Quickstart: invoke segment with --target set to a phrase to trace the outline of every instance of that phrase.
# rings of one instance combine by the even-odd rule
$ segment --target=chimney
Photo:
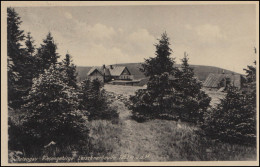
[[[223,69],[222,74],[225,74],[225,70],[224,71]]]
[[[114,66],[110,65],[110,69],[113,69],[113,67]]]
[[[104,70],[106,67],[104,63],[103,68]]]

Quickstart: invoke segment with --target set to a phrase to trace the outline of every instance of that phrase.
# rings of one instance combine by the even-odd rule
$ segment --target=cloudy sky
[[[144,58],[154,57],[155,48],[154,45],[165,30],[170,38],[171,46],[173,52],[172,57],[176,57],[176,62],[179,63],[185,51],[189,54],[191,64],[216,66],[242,73],[242,69],[253,62],[255,58],[253,49],[256,45],[256,10],[254,5],[170,5],[166,6],[88,6],[74,7],[16,7],[15,9],[19,14],[23,22],[21,28],[28,32],[30,31],[38,47],[49,31],[51,32],[58,46],[58,52],[63,58],[67,51],[73,56],[74,63],[79,66],[90,66],[106,64],[143,62]]]

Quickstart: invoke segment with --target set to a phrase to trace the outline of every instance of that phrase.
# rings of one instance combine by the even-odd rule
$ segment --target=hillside
[[[212,66],[196,65],[190,65],[194,70],[195,75],[197,76],[199,80],[204,81],[210,72],[211,73],[222,73],[223,71],[224,70],[226,74],[227,73],[232,73],[232,71],[228,70],[217,67]],[[127,66],[127,67],[134,77],[134,79],[141,79],[145,78],[144,74],[141,72],[140,72],[139,68],[141,67],[141,63],[127,63],[123,64],[118,64],[116,65],[123,66]],[[87,72],[92,68],[89,66],[81,66],[77,67],[77,70],[79,78],[80,81],[85,79],[87,74]],[[176,64],[176,67],[180,67],[181,66],[180,64]]]

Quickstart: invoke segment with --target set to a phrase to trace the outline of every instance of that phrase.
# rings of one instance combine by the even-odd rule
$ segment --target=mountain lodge
[[[97,79],[104,83],[112,81],[112,82],[117,80],[120,81],[124,81],[124,83],[127,83],[128,80],[129,82],[133,80],[133,74],[132,76],[129,70],[126,66],[122,66],[110,65],[107,67],[104,65],[101,67],[92,67],[88,73],[87,74],[87,78],[89,78],[92,82],[92,80]]]

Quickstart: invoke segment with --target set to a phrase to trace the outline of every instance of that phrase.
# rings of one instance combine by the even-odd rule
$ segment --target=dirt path
[[[158,155],[160,148],[158,148],[158,146],[154,133],[150,128],[150,127],[144,124],[131,120],[130,115],[131,117],[131,112],[126,108],[123,102],[116,102],[117,104],[120,115],[120,120],[122,123],[122,132],[120,135],[120,146],[118,152],[120,152],[120,156],[122,156],[124,162],[125,161],[151,161],[158,160]]]
[[[113,101],[113,105],[118,107],[119,117],[121,129],[121,133],[119,135],[120,142],[118,147],[114,150],[114,154],[122,158],[121,161],[165,161],[169,158],[164,156],[168,154],[166,153],[164,147],[166,147],[162,144],[162,140],[161,132],[158,133],[158,127],[157,131],[151,126],[152,122],[139,123],[131,119],[131,111],[126,107],[124,103],[125,99],[129,99],[130,95],[134,95],[134,94],[140,87],[127,86],[113,85],[105,85],[105,91],[112,92],[116,99]]]

